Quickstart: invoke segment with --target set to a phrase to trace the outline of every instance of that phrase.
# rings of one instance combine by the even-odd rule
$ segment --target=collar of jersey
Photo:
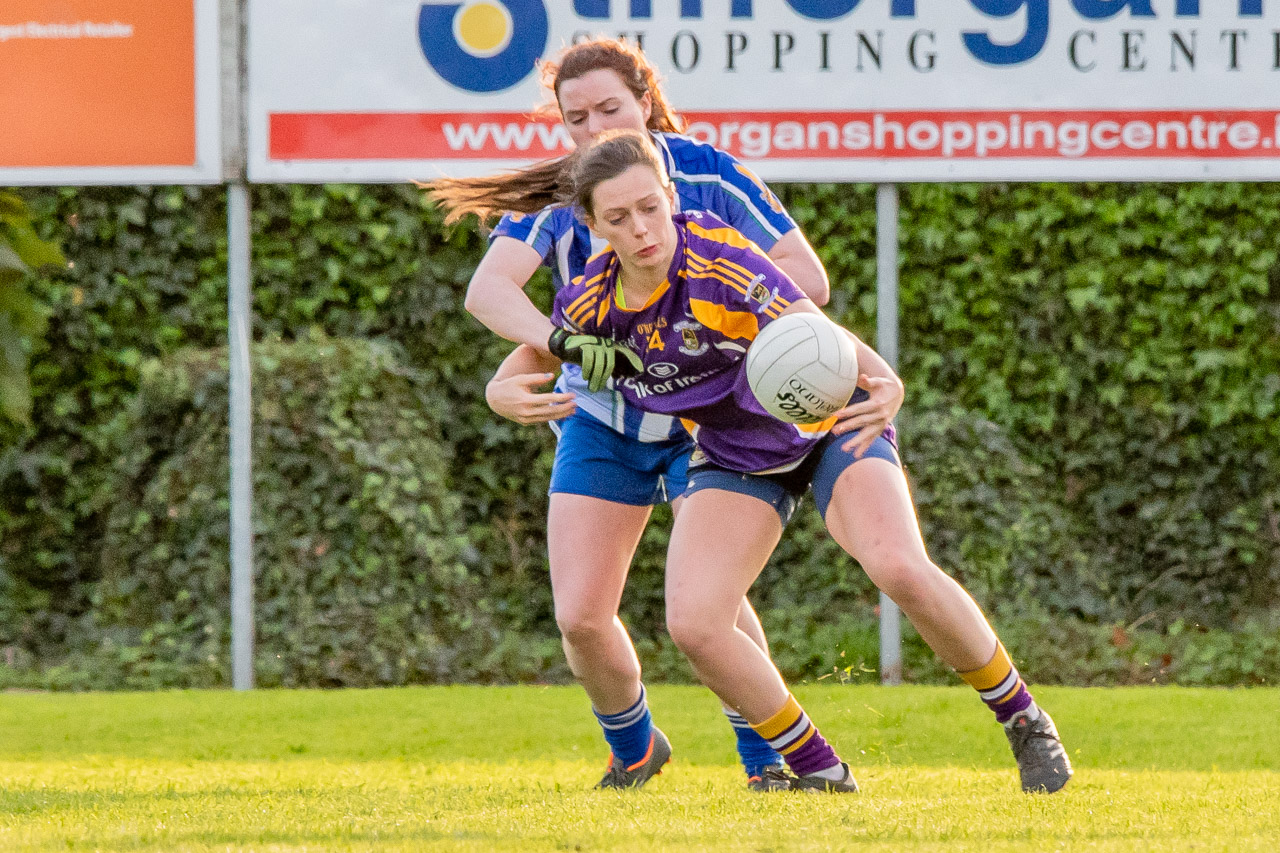
[[[640,312],[652,306],[670,288],[670,282],[668,278],[658,285],[642,306],[632,309],[625,304],[620,279],[615,283],[614,292],[614,304],[620,310],[632,313]]]

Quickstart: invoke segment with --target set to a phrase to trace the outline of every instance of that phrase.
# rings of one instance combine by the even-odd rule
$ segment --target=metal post
[[[249,348],[251,321],[250,285],[250,201],[247,187],[242,183],[232,183],[227,188],[228,225],[228,320],[230,432],[230,533],[232,652],[233,687],[237,690],[253,689],[254,683],[253,658],[254,634],[253,603],[254,596],[252,506],[251,377]]]
[[[250,195],[245,181],[245,155],[244,88],[246,84],[245,28],[246,14],[245,0],[221,0],[220,35],[222,54],[222,126],[223,172],[227,186],[229,401],[231,629],[232,685],[237,691],[254,688],[254,587],[252,503],[252,415],[250,345],[252,332]]]
[[[898,310],[899,197],[896,184],[879,184],[876,195],[877,228],[877,352],[896,370],[898,366],[899,319]],[[902,663],[901,618],[898,606],[882,591],[879,596],[880,612],[879,636],[881,683],[887,685],[902,684]]]

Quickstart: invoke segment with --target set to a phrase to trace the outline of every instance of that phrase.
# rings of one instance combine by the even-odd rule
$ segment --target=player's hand
[[[837,420],[831,431],[834,435],[842,435],[857,431],[857,434],[844,443],[842,450],[854,452],[855,457],[861,457],[884,431],[896,415],[902,404],[905,392],[901,382],[886,377],[871,377],[866,374],[860,374],[857,386],[868,393],[868,398],[848,406],[835,413]]]
[[[594,392],[603,389],[610,377],[620,378],[638,374],[644,367],[639,356],[622,342],[600,336],[570,332],[563,329],[556,329],[548,340],[548,351],[561,360],[580,364],[589,389]]]
[[[549,373],[515,375],[504,379],[493,379],[486,385],[485,394],[488,405],[496,414],[520,424],[531,424],[549,422],[569,416],[576,411],[575,395],[571,392],[539,392],[539,388],[544,387],[554,379],[554,375]]]

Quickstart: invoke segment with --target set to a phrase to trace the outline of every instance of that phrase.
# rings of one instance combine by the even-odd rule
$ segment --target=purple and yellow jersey
[[[682,420],[709,461],[743,473],[771,473],[794,468],[835,423],[834,418],[810,426],[785,423],[768,414],[750,392],[745,373],[745,352],[758,333],[796,300],[807,297],[760,249],[737,231],[710,215],[693,212],[676,216],[677,249],[665,280],[643,306],[624,306],[618,287],[619,261],[612,249],[591,258],[582,277],[557,294],[552,322],[561,327],[624,341],[642,356],[643,374],[614,382],[614,387],[630,406]]]
[[[758,177],[729,154],[685,136],[667,133],[652,133],[652,139],[676,188],[676,211],[708,211],[766,250],[797,226],[776,197]],[[589,257],[605,249],[605,243],[594,237],[569,207],[550,206],[534,214],[507,214],[493,230],[490,239],[503,236],[520,240],[538,252],[551,270],[555,292],[583,274]],[[589,392],[576,365],[566,365],[556,390],[572,390],[577,396],[578,408],[620,432],[643,441],[664,440],[680,434],[683,428],[673,419],[628,409],[625,400],[613,391]]]

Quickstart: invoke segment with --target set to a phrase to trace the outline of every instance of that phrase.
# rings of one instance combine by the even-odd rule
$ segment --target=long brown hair
[[[619,176],[633,166],[642,165],[650,169],[665,188],[669,180],[655,147],[647,136],[633,130],[610,130],[601,134],[590,144],[570,155],[566,175],[569,195],[575,205],[589,217],[594,217],[593,192],[600,183]]]
[[[480,178],[442,178],[424,185],[430,198],[446,210],[445,224],[450,224],[469,214],[475,214],[483,223],[506,212],[535,213],[550,204],[565,201],[566,156],[542,161],[527,167]],[[601,69],[614,71],[639,102],[648,93],[652,109],[646,126],[652,131],[678,133],[684,131],[684,122],[671,108],[662,90],[658,73],[639,48],[619,39],[599,37],[570,46],[554,61],[540,62],[541,83],[553,99],[537,109],[535,115],[559,115],[558,94],[562,83]]]

